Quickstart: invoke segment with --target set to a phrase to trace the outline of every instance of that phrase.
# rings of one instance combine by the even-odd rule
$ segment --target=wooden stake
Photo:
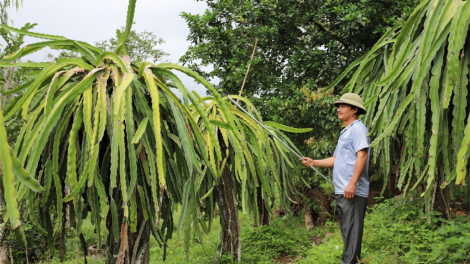
[[[127,221],[123,221],[121,231],[121,244],[119,252],[117,262],[115,263],[120,264],[124,264],[124,260],[126,255],[127,237]]]
[[[11,247],[9,247],[9,251],[10,255],[11,264],[14,264],[13,258],[12,251]]]
[[[248,66],[241,89],[239,93],[239,95],[240,97],[242,93],[247,79],[248,74],[250,70],[251,65],[251,61],[253,60],[257,45],[258,41],[258,38],[256,38],[256,39],[253,50],[250,61],[250,64]],[[239,101],[239,99],[237,99],[237,104]]]

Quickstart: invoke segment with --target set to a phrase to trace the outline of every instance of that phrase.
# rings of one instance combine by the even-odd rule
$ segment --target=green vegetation
[[[428,225],[422,207],[424,200],[415,192],[404,198],[400,196],[387,200],[373,207],[366,216],[363,246],[363,263],[377,264],[382,263],[462,263],[470,259],[470,224],[467,217],[457,217],[451,221],[440,218],[440,214],[436,212],[433,220],[436,225]],[[328,222],[324,228],[317,228],[306,233],[303,223],[303,218],[290,214],[273,218],[271,225],[258,228],[253,227],[253,219],[240,213],[242,245],[242,263],[285,263],[290,260],[299,263],[318,263],[333,264],[338,262],[342,253],[342,241],[338,223]],[[219,224],[215,224],[211,232],[200,237],[201,241],[195,241],[191,249],[191,255],[189,263],[231,263],[230,259],[215,259],[221,229]],[[168,241],[168,257],[166,263],[173,264],[185,262],[184,242],[176,238],[176,233],[174,238]],[[150,244],[150,263],[161,263],[163,251],[153,239]],[[70,245],[70,259],[64,263],[69,264],[74,263],[74,245]],[[91,225],[85,221],[84,228]],[[90,263],[105,263],[101,260]],[[84,234],[88,234],[93,231],[89,230]]]
[[[390,193],[403,191],[404,195],[378,203],[367,216],[363,248],[363,263],[458,263],[470,260],[470,223],[451,212],[451,203],[459,196],[470,198],[470,183],[467,176],[470,139],[470,124],[468,83],[470,71],[469,1],[424,0],[413,10],[418,1],[393,1],[389,4],[351,1],[207,1],[209,8],[203,16],[183,14],[191,30],[189,38],[193,45],[181,60],[194,70],[171,63],[154,64],[140,60],[158,61],[166,54],[154,46],[163,42],[149,31],[138,33],[132,30],[136,0],[130,0],[126,25],[111,40],[92,45],[64,37],[31,32],[36,24],[27,24],[19,29],[0,23],[0,34],[8,45],[1,53],[0,148],[1,169],[0,196],[2,253],[9,246],[15,248],[15,261],[21,261],[27,253],[30,260],[81,262],[91,244],[106,245],[107,263],[143,262],[158,263],[165,259],[170,263],[228,263],[239,260],[244,263],[265,263],[294,261],[301,263],[337,263],[342,251],[342,242],[331,199],[332,187],[311,177],[311,171],[301,170],[296,158],[257,124],[229,102],[204,78],[220,77],[219,88],[228,93],[244,92],[251,100],[235,95],[249,112],[265,123],[273,133],[317,158],[331,155],[341,127],[334,116],[332,103],[341,91],[361,94],[369,111],[362,119],[371,130],[373,185],[391,183]],[[22,62],[21,58],[46,47],[65,51],[58,59],[50,62]],[[174,71],[184,73],[207,88],[209,95],[203,97],[187,90]],[[300,208],[307,205],[325,226],[306,233]],[[25,35],[46,40],[22,46]],[[21,0],[0,4],[1,19],[6,19],[5,7]],[[271,219],[276,204],[287,214]],[[208,63],[215,67],[210,73],[200,69]],[[310,131],[314,127],[312,134],[298,136],[291,134]],[[176,88],[182,95],[181,101],[170,88]]]
[[[441,213],[434,212],[433,225],[428,225],[426,216],[422,209],[425,201],[415,192],[410,194],[405,198],[398,196],[375,206],[372,212],[367,214],[365,220],[365,230],[363,242],[363,258],[362,263],[465,263],[470,257],[470,238],[468,217],[458,217],[451,221],[441,218]],[[341,256],[342,250],[342,242],[340,234],[336,232],[331,235],[327,242],[312,248],[305,254],[309,256],[299,263],[336,263]],[[316,230],[320,236],[324,236],[323,231]]]
[[[321,159],[332,155],[341,129],[332,104],[339,94],[350,75],[332,92],[325,92],[324,88],[331,84],[351,63],[368,52],[386,31],[390,27],[407,19],[419,1],[414,0],[366,1],[345,0],[313,1],[285,0],[281,1],[226,1],[204,0],[208,7],[203,15],[185,13],[181,15],[186,21],[190,30],[188,37],[191,45],[180,61],[208,79],[216,78],[221,81],[217,84],[225,93],[239,94],[243,83],[243,95],[251,100],[262,115],[263,119],[298,128],[313,128],[312,132],[304,134],[290,134],[289,137],[305,156]],[[314,178],[310,169],[304,169],[304,175]],[[304,144],[307,139],[309,145]]]
[[[455,181],[455,184],[465,185],[468,162],[470,139],[470,117],[467,104],[468,96],[470,43],[468,37],[470,2],[463,1],[427,0],[421,2],[405,23],[399,23],[387,31],[369,52],[350,66],[330,87],[334,87],[352,68],[359,67],[345,87],[344,91],[359,93],[366,99],[365,105],[371,110],[363,118],[370,131],[374,161],[382,164],[379,175],[385,177],[384,183],[394,166],[399,173],[397,187],[406,192],[417,188],[428,199],[426,209],[428,221],[431,221],[434,201],[442,196],[446,205],[444,213],[449,216],[450,192],[448,185]]]
[[[257,219],[259,207],[272,208],[273,201],[279,198],[283,207],[288,207],[289,190],[294,188],[293,176],[298,167],[293,165],[297,158],[256,123],[221,96],[216,89],[197,73],[180,65],[168,63],[155,64],[135,60],[157,58],[146,56],[154,51],[152,45],[159,41],[152,35],[144,34],[137,35],[131,29],[137,0],[130,0],[126,25],[122,32],[117,30],[117,39],[101,44],[107,51],[83,42],[64,37],[32,32],[29,24],[20,29],[0,24],[1,29],[18,34],[18,39],[28,36],[47,40],[20,47],[3,57],[0,66],[13,69],[34,68],[34,72],[18,88],[2,91],[2,96],[15,95],[14,99],[0,112],[0,157],[2,161],[3,181],[0,190],[6,206],[3,216],[7,228],[4,232],[15,238],[21,248],[27,248],[29,239],[24,228],[38,232],[40,241],[45,245],[42,255],[53,256],[58,248],[60,260],[64,258],[69,226],[73,227],[77,247],[86,252],[89,245],[82,231],[83,220],[89,218],[96,234],[101,234],[104,225],[107,237],[98,236],[98,248],[107,243],[108,262],[132,262],[145,257],[151,235],[164,250],[163,260],[166,254],[167,240],[171,239],[175,227],[179,238],[184,238],[188,260],[191,241],[210,229],[215,207],[223,217],[222,229],[226,235],[221,237],[219,257],[232,254],[234,259],[240,259],[237,205]],[[23,57],[47,47],[73,52],[73,56],[60,58],[52,62],[17,62]],[[179,71],[205,86],[212,95],[204,98],[187,90],[174,71]],[[5,121],[24,120],[17,139],[9,145]],[[312,129],[296,129],[267,122],[271,131],[295,147],[281,131],[304,132]],[[261,119],[255,107],[245,98],[233,96],[243,102],[250,113]],[[172,218],[175,205],[181,205],[181,214],[178,219]],[[134,41],[146,43],[147,49],[137,50]],[[170,88],[177,88],[184,100],[179,99]],[[270,210],[261,210],[267,219]]]

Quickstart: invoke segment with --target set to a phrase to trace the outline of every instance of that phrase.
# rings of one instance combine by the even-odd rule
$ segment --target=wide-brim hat
[[[358,109],[357,115],[358,114],[359,115],[367,113],[367,111],[363,104],[363,99],[362,101],[361,97],[356,94],[352,93],[346,93],[339,98],[341,99],[336,100],[334,103],[334,105],[345,104],[357,107]]]

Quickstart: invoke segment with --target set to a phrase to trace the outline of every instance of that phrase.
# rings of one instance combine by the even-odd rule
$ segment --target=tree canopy
[[[237,93],[240,89],[253,48],[257,40],[256,52],[245,88],[245,94],[250,95],[256,94],[262,97],[266,94],[275,93],[281,84],[295,85],[300,88],[305,85],[311,88],[320,88],[326,86],[342,72],[346,66],[371,48],[388,27],[393,26],[402,17],[406,17],[419,1],[389,1],[385,2],[373,1],[299,1],[295,0],[277,1],[219,1],[207,0],[208,10],[202,15],[181,14],[186,20],[190,29],[189,39],[192,44],[186,54],[181,60],[209,78],[220,77],[219,87],[231,93]],[[208,64],[213,65],[213,70],[209,72],[202,71],[201,67]]]
[[[169,55],[169,54],[160,49],[156,47],[166,42],[162,39],[164,38],[160,38],[153,32],[146,30],[139,32],[135,30],[130,30],[128,38],[125,44],[124,44],[127,51],[127,54],[130,58],[132,62],[151,61],[154,63],[159,62],[165,61],[165,57]],[[118,43],[118,38],[109,38],[111,39],[100,41],[95,43],[95,46],[105,51],[114,51]],[[125,29],[123,26],[120,31],[124,31]]]

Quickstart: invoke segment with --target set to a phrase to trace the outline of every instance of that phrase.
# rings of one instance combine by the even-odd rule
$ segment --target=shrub
[[[273,219],[273,220],[270,226],[261,226],[259,229],[253,228],[242,233],[242,240],[244,260],[248,262],[248,258],[253,257],[266,258],[267,262],[270,258],[275,258],[281,256],[295,256],[303,254],[304,250],[311,247],[308,234],[304,228],[299,228],[299,218],[295,218],[287,215],[281,218],[280,217]],[[261,261],[259,258],[257,262]]]
[[[412,195],[406,198],[400,196],[395,199],[390,199],[381,204],[378,204],[373,210],[379,213],[368,214],[365,224],[366,228],[365,238],[363,242],[363,251],[367,256],[373,252],[382,252],[383,260],[389,259],[393,259],[398,262],[407,263],[450,263],[461,263],[469,259],[470,247],[470,223],[460,218],[450,221],[440,218],[440,213],[435,212],[431,221],[435,224],[428,225],[425,215],[422,209],[423,200],[418,196]],[[379,261],[376,256],[375,261]]]
[[[364,235],[362,247],[362,263],[463,263],[470,259],[470,222],[465,218],[461,217],[450,221],[439,217],[441,213],[435,212],[432,219],[433,225],[428,225],[423,209],[424,200],[418,195],[412,194],[406,198],[399,196],[395,198],[386,200],[382,203],[374,206],[371,212],[366,215]],[[315,245],[304,254],[308,257],[301,259],[300,263],[338,263],[342,254],[343,244],[338,224],[314,231],[318,236],[324,238],[324,244]]]

